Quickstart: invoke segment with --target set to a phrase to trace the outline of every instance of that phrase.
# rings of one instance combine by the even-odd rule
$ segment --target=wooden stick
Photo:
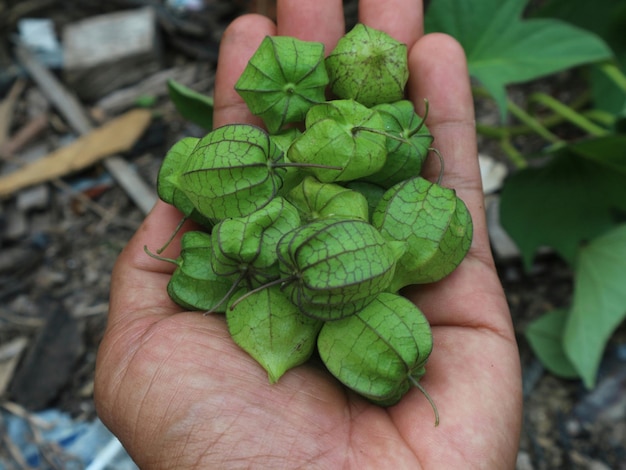
[[[49,117],[48,113],[44,112],[33,118],[16,132],[12,137],[2,144],[0,146],[0,159],[5,160],[9,160],[30,141],[34,140],[37,135],[48,127],[49,121]]]
[[[16,101],[23,90],[25,86],[25,81],[21,79],[15,82],[4,100],[0,102],[0,148],[8,139],[9,133],[9,129],[11,125],[12,116]]]

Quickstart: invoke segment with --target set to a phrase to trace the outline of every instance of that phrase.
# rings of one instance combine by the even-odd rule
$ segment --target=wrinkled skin
[[[514,468],[521,422],[521,386],[519,356],[508,309],[489,249],[477,159],[473,107],[463,50],[452,38],[439,34],[422,36],[422,4],[416,0],[360,0],[360,20],[408,44],[411,74],[407,93],[422,113],[424,97],[431,103],[427,123],[446,162],[443,184],[456,189],[471,211],[475,226],[474,242],[467,257],[453,274],[437,283],[404,292],[424,311],[433,327],[434,349],[421,382],[438,406],[442,423],[435,428],[432,408],[418,390],[411,390],[397,405],[387,409],[370,404],[341,387],[328,373],[316,365],[305,365],[288,372],[276,385],[270,385],[262,368],[229,338],[223,316],[183,312],[167,298],[166,287],[172,267],[145,255],[142,246],[160,247],[180,218],[178,211],[159,202],[120,256],[113,272],[108,326],[99,351],[96,371],[95,398],[100,419],[115,433],[142,469],[318,468],[323,469],[509,469]],[[344,31],[341,0],[278,0],[278,25],[254,14],[237,18],[223,36],[215,92],[215,126],[236,122],[257,123],[232,87],[265,34],[289,35],[324,42],[328,53]],[[432,181],[438,176],[439,163],[432,157],[423,172]],[[176,257],[175,243],[164,256]]]

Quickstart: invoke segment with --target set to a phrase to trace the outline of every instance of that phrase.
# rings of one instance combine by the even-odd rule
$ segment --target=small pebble
[[[580,435],[583,431],[583,428],[580,422],[574,419],[568,419],[565,423],[565,429],[568,435],[572,437],[576,437]]]
[[[535,470],[534,469],[530,455],[526,451],[521,451],[518,453],[515,470],[520,470]]]
[[[591,470],[612,470],[611,468],[602,462],[597,460],[593,460],[588,463],[588,469]]]

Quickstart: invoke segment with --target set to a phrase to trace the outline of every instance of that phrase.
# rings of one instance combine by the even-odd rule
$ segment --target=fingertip
[[[431,33],[420,38],[409,51],[409,62],[410,76],[408,84],[409,95],[422,112],[424,99],[428,100],[430,104],[429,122],[432,124],[441,121],[464,121],[474,123],[474,112],[473,101],[466,57],[464,50],[460,43],[451,36],[443,33]]]
[[[221,39],[220,47],[231,47],[232,43],[239,47],[244,47],[248,50],[254,51],[262,39],[267,35],[276,35],[276,26],[270,18],[259,14],[252,13],[239,16],[232,21],[226,28]],[[239,62],[248,62],[249,56],[244,59],[239,60]],[[220,51],[220,56],[222,55],[222,51]]]

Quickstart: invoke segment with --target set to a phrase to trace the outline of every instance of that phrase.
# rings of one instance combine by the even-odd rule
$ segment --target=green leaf
[[[552,0],[545,3],[534,15],[540,17],[548,17],[560,19],[578,27],[583,28],[601,37],[612,49],[622,72],[626,72],[626,43],[623,31],[626,23],[626,2],[611,0],[596,0],[592,2],[564,0]],[[623,89],[610,80],[596,67],[592,67],[590,78],[595,107],[616,114],[622,113],[626,105],[626,95]]]
[[[525,331],[525,335],[533,351],[545,367],[551,372],[559,377],[568,378],[574,378],[579,377],[579,374],[565,353],[563,345],[563,336],[566,323],[570,313],[564,309],[559,309],[550,312],[535,320],[528,325]]]
[[[623,168],[626,157],[625,150],[608,144],[613,138],[600,138],[583,144],[575,144],[564,149],[542,168],[526,168],[510,176],[505,182],[501,195],[500,215],[502,224],[519,248],[526,266],[530,267],[537,249],[546,246],[552,247],[573,266],[581,243],[588,241],[605,232],[622,221],[626,212],[626,177],[622,171],[615,171],[616,167]]]
[[[154,95],[145,94],[137,97],[135,101],[136,106],[143,108],[150,108],[154,106],[157,102],[157,97]]]
[[[192,122],[209,131],[213,129],[213,117],[214,101],[212,97],[206,96],[191,89],[179,83],[172,79],[168,80],[168,87],[169,95],[176,108],[184,118]]]
[[[505,85],[528,81],[579,65],[604,60],[613,56],[608,46],[596,35],[558,20],[546,19],[521,20],[521,15],[528,0],[475,0],[434,0],[428,10],[425,20],[426,32],[440,31],[450,34],[461,43],[466,53],[470,74],[481,82],[495,98],[504,117],[506,107]]]
[[[626,317],[626,224],[620,226],[595,239],[581,250],[576,268],[575,287],[572,309],[564,333],[564,348],[567,355],[580,374],[586,386],[590,389],[594,386],[598,369],[606,344],[614,330]]]
[[[626,19],[626,3],[614,0],[596,0],[592,2],[565,0],[549,0],[533,13],[533,17],[550,18],[557,18],[579,27],[586,29],[601,37],[614,49],[626,52],[626,41],[624,41],[623,26]]]
[[[595,108],[623,118],[626,114],[626,94],[623,88],[617,84],[604,73],[599,66],[591,67],[589,76],[590,78],[590,86],[593,98]],[[626,65],[621,67],[621,74],[626,73]],[[621,62],[626,64],[626,53]]]
[[[609,135],[604,137],[585,140],[573,143],[568,146],[568,150],[619,173],[626,177],[626,136],[622,135]]]

